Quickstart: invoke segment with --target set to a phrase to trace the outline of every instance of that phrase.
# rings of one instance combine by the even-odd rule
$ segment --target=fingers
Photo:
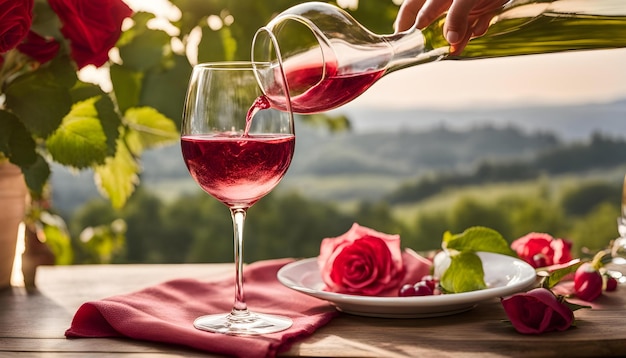
[[[447,41],[451,44],[458,44],[465,39],[468,30],[468,16],[478,0],[405,0],[400,7],[394,26],[396,32],[404,31],[409,29],[414,26],[421,29],[427,26],[444,13],[448,11],[444,32]]]
[[[446,12],[452,3],[453,0],[427,0],[419,12],[417,16],[416,26],[421,29],[427,26],[440,16],[445,12]]]
[[[429,25],[447,11],[443,32],[445,38],[451,46],[451,54],[458,54],[464,49],[472,36],[481,36],[488,30],[492,12],[509,0],[405,0],[400,7],[394,26],[396,32],[404,31],[414,27],[421,29]]]
[[[460,39],[453,44],[451,42],[450,47],[450,55],[459,55],[464,49],[469,42],[472,37],[472,31],[468,30],[467,32],[466,30],[464,37]]]
[[[418,13],[426,1],[427,0],[405,0],[400,7],[394,26],[395,31],[398,32],[405,31],[411,28],[415,25]]]
[[[482,16],[477,19],[472,30],[472,34],[474,37],[478,37],[484,35],[487,31],[489,27],[490,23],[490,22],[493,17],[491,14],[487,14]]]
[[[454,0],[451,5],[447,15],[444,27],[444,35],[446,39],[451,45],[459,45],[465,41],[469,41],[469,37],[471,33],[468,22],[468,18],[470,13],[476,4],[476,0]],[[455,47],[459,46],[452,46]]]

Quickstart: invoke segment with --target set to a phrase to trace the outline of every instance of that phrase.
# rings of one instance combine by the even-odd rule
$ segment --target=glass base
[[[247,312],[240,314],[217,314],[201,316],[194,321],[194,327],[201,330],[217,333],[236,335],[259,335],[272,333],[281,331],[291,327],[293,323],[290,318],[283,316]]]

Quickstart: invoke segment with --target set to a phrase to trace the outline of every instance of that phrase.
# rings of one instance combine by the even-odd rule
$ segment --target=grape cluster
[[[418,282],[414,284],[405,284],[399,289],[398,296],[402,297],[421,296],[425,296],[436,295],[441,293],[439,289],[439,279],[431,275],[426,275]]]

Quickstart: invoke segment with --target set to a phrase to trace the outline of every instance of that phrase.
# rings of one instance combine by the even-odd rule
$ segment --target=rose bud
[[[544,332],[557,331],[562,331],[568,329],[574,320],[574,316],[572,310],[565,304],[558,299],[550,290],[543,288],[537,288],[525,293],[519,293],[502,299],[501,303],[507,315],[513,326],[519,333],[526,334],[539,334]]]
[[[600,272],[589,263],[583,263],[576,271],[574,277],[574,287],[577,297],[583,300],[590,302],[598,298],[602,294],[603,281]]]

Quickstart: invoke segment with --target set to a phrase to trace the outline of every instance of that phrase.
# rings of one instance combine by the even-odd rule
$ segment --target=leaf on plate
[[[462,252],[468,251],[473,252],[479,252],[477,251],[496,253],[516,257],[515,252],[510,248],[508,243],[500,233],[490,228],[479,226],[467,228],[463,233],[457,234],[451,234],[450,232],[446,232],[443,237],[442,248],[449,250],[454,250]]]
[[[440,279],[440,284],[446,293],[459,293],[479,290],[487,288],[484,278],[484,271],[480,257],[474,252],[467,251],[460,252],[450,256],[451,261],[449,266]]]

